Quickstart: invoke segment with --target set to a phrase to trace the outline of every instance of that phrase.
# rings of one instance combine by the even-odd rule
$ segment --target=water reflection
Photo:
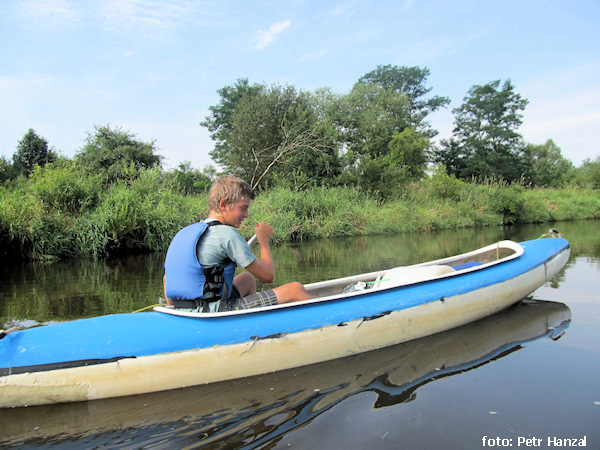
[[[168,442],[170,446],[181,447],[200,445],[221,448],[257,447],[265,443],[272,444],[291,431],[303,427],[338,404],[348,401],[365,392],[375,393],[374,408],[383,408],[414,400],[420,387],[437,380],[487,364],[521,349],[526,342],[547,336],[557,340],[568,326],[571,316],[569,308],[561,303],[526,300],[499,314],[454,330],[396,346],[329,362],[261,376],[174,391],[117,399],[102,400],[83,403],[0,410],[0,444],[43,446],[77,440],[78,445],[140,447]]]

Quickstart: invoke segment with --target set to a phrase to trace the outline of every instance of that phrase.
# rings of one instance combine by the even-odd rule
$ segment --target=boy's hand
[[[265,222],[261,222],[256,225],[255,233],[258,241],[261,246],[268,243],[270,239],[274,233],[273,229],[269,223]]]

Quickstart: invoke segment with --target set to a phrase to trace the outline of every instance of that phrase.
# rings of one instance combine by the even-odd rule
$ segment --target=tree
[[[210,153],[213,160],[218,161],[222,159],[226,159],[229,151],[229,137],[233,130],[233,125],[232,118],[236,110],[243,98],[252,98],[266,87],[261,84],[256,84],[250,85],[247,78],[237,80],[233,86],[225,86],[217,91],[221,98],[219,104],[208,107],[211,112],[200,125],[206,127],[211,133],[211,137],[215,142],[215,147]]]
[[[431,146],[430,139],[416,131],[414,127],[409,127],[400,132],[395,132],[388,146],[390,152],[377,158],[366,158],[360,163],[361,177],[356,180],[356,184],[377,192],[383,197],[389,197],[398,193],[401,188],[411,181],[417,181],[423,178],[428,160],[428,151]]]
[[[32,173],[36,165],[42,167],[48,163],[55,161],[58,157],[57,153],[48,148],[48,141],[42,137],[38,136],[34,130],[30,128],[18,144],[17,149],[13,156],[13,166],[16,172],[23,175],[28,176]]]
[[[215,179],[217,174],[215,168],[211,165],[205,166],[202,171],[192,168],[190,161],[185,161],[179,165],[178,168],[173,171],[175,177],[175,181],[181,193],[185,195],[192,194],[207,193]]]
[[[600,155],[594,160],[587,158],[581,166],[573,170],[569,175],[569,182],[582,186],[587,186],[596,189],[600,189]]]
[[[85,144],[75,156],[75,159],[82,168],[91,174],[102,174],[108,183],[118,179],[125,179],[137,175],[138,170],[161,167],[162,156],[155,154],[156,149],[154,141],[148,143],[138,140],[135,134],[120,128],[111,129],[109,125],[104,126],[96,126],[94,135],[88,133]]]
[[[574,168],[573,163],[562,156],[561,149],[550,139],[544,144],[538,145],[528,144],[524,150],[526,166],[528,170],[528,181],[537,186],[543,186],[560,187],[564,182],[566,177]]]
[[[369,189],[379,189],[383,159],[390,153],[389,145],[393,138],[395,133],[400,133],[409,127],[409,102],[405,95],[397,91],[374,84],[356,83],[348,95],[341,97],[336,122],[341,134],[345,150],[344,156],[346,168],[345,173],[340,181],[346,183],[351,183]]]
[[[406,96],[409,102],[407,122],[409,126],[415,127],[429,137],[435,136],[437,132],[430,129],[430,125],[425,120],[428,115],[437,110],[450,104],[450,100],[448,97],[434,96],[427,99],[423,98],[434,88],[424,86],[430,73],[429,68],[383,65],[379,65],[376,69],[366,74],[359,79],[359,83],[374,84],[378,85],[384,88],[393,90]]]
[[[344,139],[349,151],[360,157],[366,155],[377,157],[389,153],[388,145],[392,138],[394,132],[400,132],[409,126],[409,103],[406,96],[396,91],[372,84],[356,83],[350,93],[343,99],[340,123],[343,130]]]
[[[418,181],[424,177],[427,163],[429,161],[428,152],[431,147],[431,142],[428,138],[417,132],[414,127],[404,129],[401,133],[395,133],[392,140],[389,145],[390,150],[389,159],[389,167],[396,172],[401,173],[404,180],[411,181]]]
[[[582,170],[584,173],[585,178],[590,186],[595,189],[600,189],[600,155],[593,161],[589,158],[584,161],[582,166]]]
[[[13,165],[11,163],[4,155],[0,155],[0,182],[4,182],[12,179],[16,177],[16,172]]]
[[[513,181],[519,180],[526,172],[525,162],[523,158],[524,144],[522,137],[517,131],[522,122],[522,112],[529,101],[514,92],[513,84],[507,79],[500,89],[500,79],[483,85],[475,85],[470,89],[461,106],[452,110],[455,116],[453,136],[450,140],[441,140],[442,148],[438,150],[436,160],[445,164],[449,174],[454,174],[460,178],[480,177]],[[453,167],[460,172],[452,172]]]
[[[333,175],[337,166],[337,151],[324,123],[320,123],[309,94],[297,92],[294,87],[273,85],[248,92],[237,98],[235,107],[226,114],[219,113],[219,120],[223,120],[217,131],[219,139],[211,155],[225,170],[246,180],[254,187],[265,187],[272,184],[276,178],[292,178],[301,173],[306,174],[317,183]],[[229,100],[223,99],[220,104],[233,105]],[[222,95],[229,95],[231,90],[221,90]],[[217,122],[214,114],[211,126]],[[215,107],[213,113],[221,109]]]

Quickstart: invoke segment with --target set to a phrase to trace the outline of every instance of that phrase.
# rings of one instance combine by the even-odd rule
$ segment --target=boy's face
[[[239,201],[233,204],[228,204],[224,202],[223,198],[220,205],[224,224],[237,228],[239,228],[244,220],[248,217],[248,211],[250,206],[251,200],[246,197]]]

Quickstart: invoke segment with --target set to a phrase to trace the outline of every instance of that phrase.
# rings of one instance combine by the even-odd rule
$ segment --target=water
[[[0,446],[79,448],[336,448],[476,449],[505,444],[523,448],[527,442],[548,449],[548,439],[584,439],[588,448],[600,448],[600,326],[600,236],[597,221],[554,224],[571,242],[573,256],[561,274],[514,308],[493,317],[450,331],[393,347],[317,365],[262,376],[156,394],[72,404],[0,410]],[[130,312],[155,303],[162,290],[162,255],[144,255],[106,261],[76,261],[64,263],[0,268],[0,324],[26,326],[114,312]],[[473,249],[504,238],[523,240],[538,237],[549,229],[548,225],[530,226],[320,241],[285,245],[274,249],[279,283],[295,280],[306,282],[420,262]]]

